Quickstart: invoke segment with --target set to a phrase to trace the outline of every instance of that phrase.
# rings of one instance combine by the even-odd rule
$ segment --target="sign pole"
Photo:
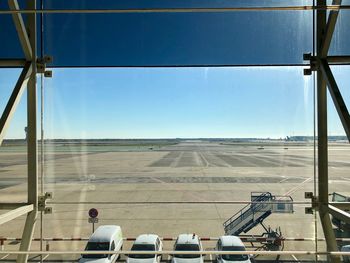
[[[88,222],[91,223],[92,223],[92,233],[94,233],[95,229],[95,223],[98,223],[98,217],[97,219],[98,214],[98,210],[94,208],[91,208],[88,213],[89,215]]]

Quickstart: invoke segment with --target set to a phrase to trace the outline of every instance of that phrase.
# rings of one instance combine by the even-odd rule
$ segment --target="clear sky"
[[[313,135],[313,82],[310,76],[304,77],[301,67],[275,67],[257,68],[109,68],[53,69],[54,78],[45,80],[45,138],[191,138],[246,137],[277,138],[296,135]],[[2,111],[18,75],[18,69],[0,69],[0,93],[4,95],[0,97],[0,110]],[[26,104],[24,95],[5,138],[23,138],[26,121],[25,108]],[[337,68],[333,70],[346,101],[350,100],[350,92],[341,87],[349,86],[350,67]],[[330,100],[329,131],[330,135],[344,135],[343,130]]]

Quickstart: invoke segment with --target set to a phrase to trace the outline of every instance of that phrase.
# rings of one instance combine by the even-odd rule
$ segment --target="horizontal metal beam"
[[[61,242],[72,241],[77,242],[88,241],[90,237],[84,236],[86,237],[51,237],[39,238],[41,237],[32,238],[32,241],[44,241]],[[319,238],[315,239],[314,237],[305,237],[307,238],[301,237],[277,237],[273,239],[277,241],[277,240],[291,242],[308,242],[321,241],[325,241],[325,238]],[[272,239],[271,238],[251,235],[239,235],[238,237],[244,242],[265,242]],[[15,237],[6,237],[0,236],[0,241],[21,241],[23,238]],[[200,237],[200,240],[203,242],[217,241],[220,237]],[[175,241],[178,237],[160,237],[161,240],[165,242]],[[137,237],[123,237],[123,241],[135,241]],[[336,241],[350,242],[350,238],[336,238]]]
[[[344,100],[338,87],[334,77],[328,64],[326,60],[322,59],[320,61],[320,67],[324,77],[327,83],[328,89],[330,93],[335,106],[341,121],[348,139],[350,143],[350,116]]]
[[[77,242],[88,241],[90,238],[86,236],[84,237],[51,237],[39,238],[41,237],[32,238],[32,241],[45,241],[60,242],[64,242],[68,241]],[[325,238],[319,238],[315,239],[314,237],[308,237],[304,238],[296,237],[277,237],[273,240],[277,240],[289,242],[308,242],[321,241],[325,241]],[[272,238],[258,236],[250,235],[239,235],[238,237],[244,242],[265,242],[272,239]],[[21,241],[23,238],[15,237],[6,237],[0,236],[0,241]],[[220,237],[200,237],[200,240],[203,242],[217,241]],[[175,241],[178,237],[159,237],[162,241],[166,242]],[[125,241],[135,241],[137,237],[123,237],[122,239]],[[336,238],[336,241],[350,242],[350,238]]]
[[[27,203],[0,203],[0,210],[10,210],[18,208],[29,204]]]
[[[216,68],[225,67],[304,67],[308,64],[298,63],[296,64],[189,64],[159,65],[136,65],[138,66],[130,65],[116,65],[106,66],[92,65],[76,66],[56,65],[49,68],[82,68],[80,67],[87,68],[112,68],[110,67],[117,68],[163,68],[182,67],[186,68],[193,67],[212,67]],[[11,67],[23,67],[27,61],[24,59],[0,59],[0,67],[4,68]],[[330,65],[335,65],[350,64],[350,56],[328,56],[327,60]]]
[[[32,250],[27,251],[9,250],[0,251],[0,255],[7,255],[5,254],[14,255],[61,255],[102,255],[100,254],[109,255],[133,255],[137,254],[148,255],[208,255],[272,255],[274,256],[281,255],[334,255],[338,256],[345,255],[350,256],[350,252],[340,251],[332,251],[300,250],[276,251],[247,250],[243,251],[220,251],[216,250],[188,251],[169,250],[155,251],[146,251],[124,250],[113,250],[115,251],[107,250],[66,250],[52,250],[48,251]]]
[[[332,215],[338,219],[347,223],[350,224],[350,214],[332,205],[328,205],[328,212]]]
[[[23,67],[25,65],[26,61],[25,59],[0,59],[0,67]]]
[[[13,19],[19,38],[22,47],[26,60],[31,60],[32,56],[32,50],[31,46],[25,25],[21,14],[19,13],[13,13],[12,15]],[[8,4],[11,11],[19,11],[20,9],[17,0],[8,0]]]
[[[22,94],[25,88],[32,71],[32,66],[30,62],[27,62],[21,73],[19,78],[11,95],[2,115],[0,119],[0,146],[5,136],[5,134],[13,114],[20,100]]]
[[[329,56],[328,55],[327,60],[329,64],[338,63],[350,63],[350,56]]]
[[[350,210],[350,202],[329,202],[329,204],[335,207],[343,210],[346,209]]]
[[[34,207],[31,203],[30,205],[21,206],[21,207],[15,209],[0,215],[0,225],[5,223],[18,217],[28,213],[32,211],[33,211]]]
[[[350,257],[350,252],[327,251],[305,250],[274,251],[251,250],[237,251],[238,250],[232,251],[206,250],[198,251],[181,251],[177,250],[147,251],[123,250],[119,251],[103,250],[57,250],[46,251],[32,250],[26,251],[10,250],[5,251],[0,251],[0,255],[6,254],[15,255],[56,255],[102,255],[100,254],[109,255],[132,255],[136,254],[149,255],[186,255],[184,254],[191,255],[275,255],[273,256],[280,255],[338,255],[336,256],[345,255],[349,255]]]
[[[47,204],[54,205],[63,205],[84,204],[95,205],[100,204],[98,205],[108,204],[123,205],[128,204],[126,205],[155,204],[160,204],[158,205],[167,204],[165,205],[174,204],[180,204],[184,205],[189,204],[189,205],[194,204],[202,205],[219,204],[224,204],[222,205],[229,204],[227,205],[234,204],[259,204],[263,203],[258,201],[257,202],[253,201],[216,201],[109,201],[104,201],[51,201],[47,201]],[[267,201],[262,204],[278,204],[282,203],[289,204],[308,205],[311,203],[308,201],[297,201],[279,200],[274,201]]]
[[[296,11],[319,10],[342,10],[340,9],[348,10],[350,9],[350,5],[328,5],[320,6],[305,5],[301,6],[275,6],[265,7],[261,6],[251,7],[222,7],[202,8],[198,7],[190,8],[154,8],[132,9],[33,9],[11,10],[0,10],[0,14],[12,14],[16,13],[29,14],[36,14],[71,13],[199,13],[222,12],[251,11]]]

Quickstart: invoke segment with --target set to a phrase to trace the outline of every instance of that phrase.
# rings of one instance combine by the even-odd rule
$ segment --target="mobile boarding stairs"
[[[347,245],[350,245],[350,242],[346,240],[347,241],[342,240],[343,238],[346,239],[350,237],[350,223],[343,220],[334,215],[332,215],[332,224],[337,227],[334,229],[335,237],[341,239],[337,241],[340,250],[343,246]],[[343,195],[339,193],[333,192],[334,193],[330,194],[332,197],[332,202],[350,202],[350,197],[348,196]],[[350,210],[346,209],[344,209],[344,211],[349,213],[350,211]]]
[[[233,235],[237,236],[243,232],[246,233],[253,228],[259,224],[261,224],[267,232],[271,231],[264,226],[262,222],[269,216],[273,213],[293,213],[293,200],[291,196],[281,196],[273,195],[269,192],[251,192],[251,203],[246,206],[235,214],[230,218],[223,224],[226,235]]]

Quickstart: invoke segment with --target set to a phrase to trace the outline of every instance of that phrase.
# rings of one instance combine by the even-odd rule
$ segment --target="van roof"
[[[243,246],[244,248],[244,245],[240,238],[236,236],[221,236],[220,239],[223,247],[224,246]]]
[[[155,244],[158,237],[158,235],[152,234],[141,234],[143,235],[139,235],[136,239],[134,243],[135,244]]]
[[[104,226],[99,226],[91,236],[89,240],[89,242],[110,242],[113,238],[116,233],[121,231],[121,227],[116,225],[102,225]]]
[[[197,235],[193,234],[181,234],[178,236],[177,243],[178,244],[198,244],[200,243],[199,238]]]
[[[350,250],[350,245],[344,245],[343,247],[342,245],[341,251],[349,252]]]

